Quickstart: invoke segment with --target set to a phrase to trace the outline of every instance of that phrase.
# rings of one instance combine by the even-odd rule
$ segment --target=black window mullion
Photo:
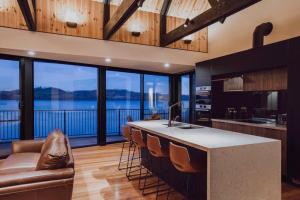
[[[27,58],[23,58],[20,60],[21,82],[20,80],[21,88],[21,92],[20,96],[21,96],[20,102],[21,116],[21,131],[20,136],[22,140],[30,139],[34,139],[34,115],[33,110],[34,105],[33,100],[34,102],[33,93],[33,62],[31,59]]]
[[[144,118],[144,74],[140,74],[140,119],[143,120]]]
[[[106,143],[106,69],[103,67],[102,67],[98,69],[98,121],[97,125],[98,135],[98,144],[101,145],[105,145]]]

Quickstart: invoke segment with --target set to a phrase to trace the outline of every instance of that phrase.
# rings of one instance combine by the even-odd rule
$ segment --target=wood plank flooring
[[[97,146],[78,149],[74,149],[73,152],[75,159],[75,168],[76,172],[73,196],[73,200],[119,200],[144,199],[146,200],[155,199],[154,195],[145,196],[144,198],[139,190],[137,181],[128,181],[123,170],[120,171],[117,169],[118,161],[121,149],[121,144],[113,144],[101,147]],[[282,200],[300,200],[300,189],[283,183],[282,192]],[[182,199],[180,195],[173,192],[169,199],[171,200]],[[166,195],[162,195],[159,199],[166,199]]]

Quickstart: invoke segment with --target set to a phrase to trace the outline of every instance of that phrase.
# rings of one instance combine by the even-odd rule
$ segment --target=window
[[[127,117],[130,116],[134,120],[140,120],[140,74],[115,71],[107,71],[106,74],[106,136],[106,142],[112,142],[118,140],[122,140],[121,133],[122,126],[127,123]]]
[[[149,75],[145,75],[144,78],[144,115],[145,119],[149,118],[154,114],[158,114],[163,119],[167,119],[168,117],[169,95],[169,77],[167,76]]]
[[[187,124],[190,120],[189,121],[190,109],[190,76],[188,75],[185,75],[181,76],[181,98],[180,96],[182,103],[183,101],[183,106],[181,116],[183,122],[187,122]]]
[[[34,137],[38,139],[47,137],[48,133],[55,129],[59,128],[68,136],[73,147],[97,144],[97,118],[98,70],[97,68],[82,66],[41,62],[34,62]]]
[[[20,97],[19,78],[19,61],[8,60],[0,59],[0,155],[5,155],[9,154],[11,141],[20,139],[20,118],[19,101]]]

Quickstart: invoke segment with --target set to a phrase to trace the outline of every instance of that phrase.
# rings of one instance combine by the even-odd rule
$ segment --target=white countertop
[[[155,120],[151,121],[143,121],[129,122],[128,125],[137,128],[141,129],[165,138],[169,139],[197,148],[207,151],[214,149],[246,145],[265,143],[274,142],[278,140],[238,133],[236,132],[228,131],[206,127],[201,128],[197,129],[181,129],[177,127],[168,127],[162,124],[166,124],[169,122],[166,120]]]

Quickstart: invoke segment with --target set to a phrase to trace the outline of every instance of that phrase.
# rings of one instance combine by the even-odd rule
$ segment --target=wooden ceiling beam
[[[122,2],[114,14],[104,26],[104,31],[103,36],[105,40],[107,40],[120,28],[139,7],[141,7],[144,1],[145,0],[123,0]]]
[[[172,0],[164,0],[162,8],[160,14],[160,42],[163,38],[163,34],[164,36],[167,32],[166,27],[167,29],[167,17],[168,11],[172,2]]]
[[[110,0],[104,0],[104,6],[103,15],[104,13],[103,18],[103,27],[105,27],[105,26],[108,22],[110,18]]]
[[[209,3],[211,7],[218,7],[219,0],[208,0]],[[226,18],[226,17],[223,18],[218,21],[223,24],[225,22]]]
[[[21,10],[27,26],[29,31],[36,31],[36,19],[35,4],[35,0],[18,0],[18,3]]]
[[[182,38],[198,31],[218,21],[244,9],[262,0],[219,0],[218,6],[217,7],[213,7],[210,9],[197,16],[191,20],[187,27],[184,26],[184,24],[180,26],[168,33],[163,35],[161,40],[160,42],[161,46],[166,46]]]

